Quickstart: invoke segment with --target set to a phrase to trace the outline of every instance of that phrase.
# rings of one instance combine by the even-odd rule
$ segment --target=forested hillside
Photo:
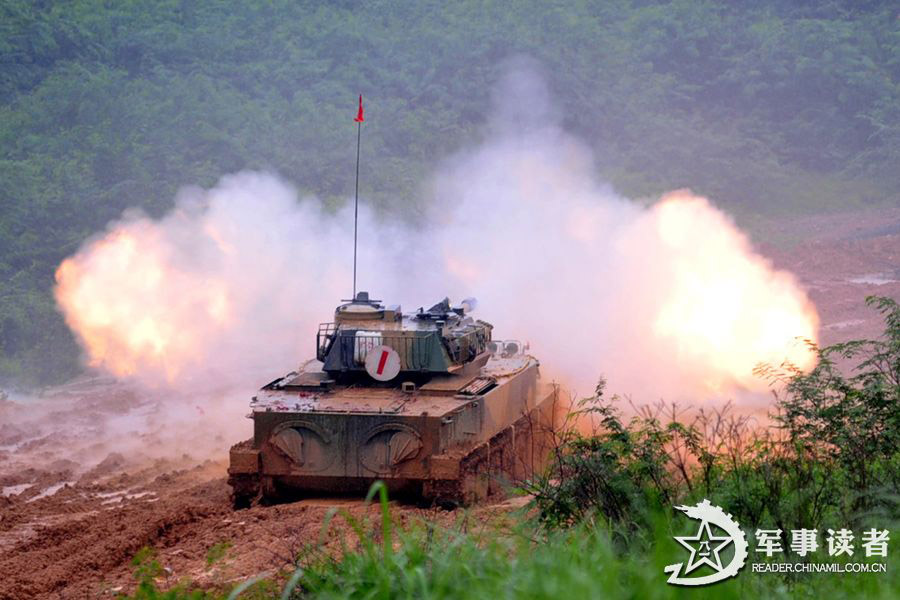
[[[623,193],[639,196],[686,185],[736,211],[793,212],[896,200],[900,189],[900,10],[895,2],[764,0],[760,2],[645,1],[565,2],[375,2],[227,1],[0,0],[0,381],[49,382],[71,376],[78,368],[78,349],[53,305],[51,291],[55,266],[89,236],[133,205],[157,215],[170,206],[177,187],[187,184],[209,185],[223,174],[246,168],[272,168],[301,188],[337,204],[353,191],[355,94],[363,91],[368,103],[361,192],[372,203],[404,207],[413,216],[423,201],[418,187],[434,162],[478,137],[490,109],[491,89],[506,58],[525,53],[543,66],[566,126],[594,147],[597,171]]]

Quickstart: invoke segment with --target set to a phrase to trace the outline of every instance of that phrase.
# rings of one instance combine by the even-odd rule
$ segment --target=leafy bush
[[[818,364],[810,373],[804,373],[791,364],[778,369],[761,368],[760,373],[785,384],[784,393],[778,398],[779,419],[792,447],[798,455],[816,459],[837,466],[845,490],[852,491],[851,508],[856,511],[871,509],[900,494],[900,474],[897,469],[900,449],[900,307],[894,299],[883,297],[868,297],[866,303],[877,308],[884,316],[886,325],[883,340],[857,340],[817,349]],[[851,375],[844,375],[835,359],[858,362]]]
[[[860,524],[878,518],[896,519],[900,510],[900,309],[895,300],[874,296],[866,301],[884,314],[886,326],[884,339],[852,341],[823,348],[814,347],[820,361],[808,374],[789,364],[760,366],[756,373],[783,387],[777,394],[773,427],[753,430],[747,420],[731,414],[728,407],[713,412],[701,411],[691,422],[682,422],[674,405],[665,420],[666,406],[642,410],[625,425],[614,405],[616,398],[608,401],[603,396],[605,383],[601,380],[593,396],[578,403],[572,417],[596,423],[597,430],[587,435],[573,428],[563,430],[550,471],[526,485],[544,523],[550,526],[576,523],[594,515],[630,528],[647,521],[647,507],[668,506],[702,496],[715,500],[748,527],[771,525],[785,530],[829,524]],[[844,375],[834,359],[858,360],[852,375]]]

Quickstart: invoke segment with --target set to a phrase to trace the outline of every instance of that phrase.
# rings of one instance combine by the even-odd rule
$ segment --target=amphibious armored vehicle
[[[540,468],[547,456],[558,390],[555,385],[540,381],[538,361],[517,342],[492,340],[492,324],[471,318],[473,299],[454,306],[446,299],[429,308],[404,315],[399,306],[386,306],[363,291],[337,307],[333,321],[319,325],[316,359],[264,386],[251,401],[254,438],[231,447],[229,478],[236,506],[290,499],[316,493],[364,493],[376,480],[383,480],[393,494],[409,494],[428,502],[467,504],[479,500]]]

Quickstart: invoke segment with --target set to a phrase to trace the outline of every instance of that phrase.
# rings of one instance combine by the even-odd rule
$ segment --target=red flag
[[[364,122],[364,112],[362,98],[360,94],[359,98],[359,102],[358,113],[354,121],[359,123]]]

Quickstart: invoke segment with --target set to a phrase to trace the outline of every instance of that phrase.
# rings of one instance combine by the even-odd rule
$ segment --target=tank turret
[[[322,370],[335,379],[366,372],[382,381],[392,380],[400,376],[419,380],[431,375],[456,373],[470,363],[483,364],[488,358],[491,341],[492,325],[467,315],[475,305],[474,299],[465,300],[457,306],[452,306],[447,298],[426,310],[422,308],[410,315],[403,314],[399,305],[386,306],[379,300],[370,299],[367,292],[359,292],[354,299],[345,301],[336,308],[333,322],[320,324],[317,336],[317,359],[323,363]],[[387,361],[394,363],[394,369],[385,371]],[[387,378],[378,375],[390,374]],[[371,365],[367,370],[367,359]]]

